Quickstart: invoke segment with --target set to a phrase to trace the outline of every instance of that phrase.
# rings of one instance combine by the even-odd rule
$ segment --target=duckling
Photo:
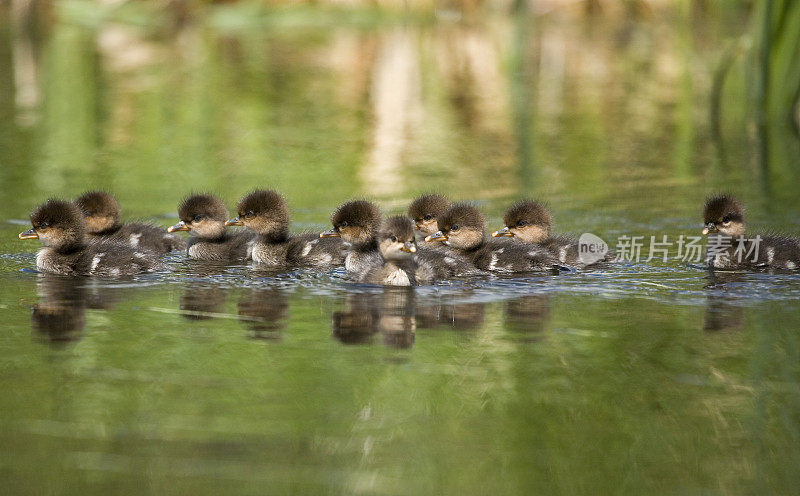
[[[362,277],[361,282],[394,286],[414,286],[420,284],[431,284],[437,280],[448,279],[458,275],[475,274],[477,270],[459,257],[454,258],[437,251],[418,252],[414,231],[414,225],[409,218],[402,216],[396,216],[385,220],[382,224],[377,236],[379,250],[384,262],[382,266],[376,266],[371,269]]]
[[[470,205],[461,203],[453,205],[450,209],[436,219],[440,230],[426,238],[427,241],[438,241],[445,242],[468,258],[478,269],[494,272],[509,273],[558,270],[560,266],[558,261],[552,254],[537,246],[530,246],[514,243],[507,243],[485,238],[485,219],[478,209]]]
[[[565,235],[551,235],[552,216],[547,207],[542,203],[531,200],[522,200],[512,205],[504,214],[504,227],[494,232],[492,237],[509,237],[524,244],[537,245],[549,252],[562,263],[577,266],[592,265],[599,262],[611,262],[614,258],[614,254],[609,252],[603,258],[592,264],[585,264],[581,261],[578,239]]]
[[[424,241],[424,238],[435,233],[439,230],[437,222],[437,217],[447,211],[451,206],[451,202],[443,196],[438,194],[425,194],[416,198],[410,205],[408,211],[409,217],[414,221],[416,229],[423,235],[418,244],[421,249],[435,249],[442,250],[448,248],[444,244],[437,242],[430,242]]]
[[[340,265],[344,262],[344,248],[341,238],[323,238],[313,233],[305,233],[293,235],[289,233],[290,215],[285,199],[276,191],[268,190],[256,190],[242,198],[237,207],[238,216],[226,222],[227,226],[244,226],[257,234],[250,251],[250,256],[255,262],[276,268],[298,266],[329,267]]]
[[[99,242],[88,244],[85,240],[85,227],[83,217],[77,206],[67,201],[50,199],[32,212],[30,216],[33,228],[19,234],[19,239],[39,239],[44,246],[37,255],[37,269],[44,272],[72,275],[115,276],[125,276],[165,269],[166,267],[153,252],[134,249],[126,245],[109,242]]]
[[[706,254],[706,262],[709,268],[726,269],[800,269],[800,240],[789,236],[766,234],[746,235],[743,205],[736,199],[727,195],[719,195],[708,199],[704,207],[704,227],[702,234],[715,234],[709,238]]]
[[[83,213],[88,239],[93,240],[98,239],[111,241],[129,245],[134,248],[146,249],[162,254],[175,250],[179,251],[185,249],[186,245],[185,241],[175,234],[166,233],[163,229],[154,225],[142,223],[121,223],[119,219],[120,209],[118,202],[111,194],[101,191],[89,191],[77,198],[74,202]]]
[[[373,267],[363,274],[359,281],[390,286],[415,286],[419,284],[416,277],[418,268],[414,255],[417,251],[414,235],[414,230],[410,219],[402,216],[396,216],[387,219],[382,223],[377,236],[379,251],[383,259],[383,263]]]
[[[229,262],[234,261],[242,261],[248,258],[250,244],[255,235],[248,231],[232,234],[227,233],[225,224],[228,217],[226,207],[221,200],[210,194],[196,194],[185,198],[179,206],[178,210],[180,222],[168,228],[168,232],[183,231],[191,231],[193,235],[187,244],[187,253],[189,257],[197,259]]]
[[[366,200],[354,200],[341,205],[333,214],[331,220],[334,229],[320,233],[320,237],[341,237],[343,241],[350,246],[344,262],[346,271],[358,280],[368,271],[374,267],[381,265],[383,261],[379,252],[376,236],[380,225],[381,217],[380,211],[376,205]]]

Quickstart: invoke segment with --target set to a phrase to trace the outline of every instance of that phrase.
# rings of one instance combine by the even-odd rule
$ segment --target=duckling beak
[[[34,229],[30,229],[28,230],[23,232],[18,235],[19,239],[38,239],[39,237],[35,230]]]
[[[714,233],[718,232],[718,229],[716,225],[712,222],[708,223],[703,229],[701,234],[706,235],[710,233]]]
[[[239,216],[234,218],[229,220],[225,222],[226,227],[227,226],[244,226],[244,222],[240,220]]]
[[[191,229],[192,228],[183,221],[181,221],[170,227],[166,230],[169,232],[182,231],[190,231]]]
[[[448,237],[441,231],[437,231],[437,232],[433,234],[426,237],[425,241],[429,242],[432,241],[447,241]]]
[[[498,230],[493,233],[492,234],[493,237],[513,237],[514,233],[509,230],[509,227],[506,226]]]
[[[399,249],[402,251],[410,253],[416,253],[417,249],[415,244],[411,241],[409,241],[404,243],[404,245]]]
[[[321,238],[332,237],[339,237],[341,236],[339,232],[335,228],[321,233],[320,232],[320,236]]]

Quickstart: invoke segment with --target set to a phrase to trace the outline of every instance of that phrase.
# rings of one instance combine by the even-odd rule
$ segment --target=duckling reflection
[[[733,299],[720,295],[718,291],[729,291],[729,285],[734,285],[745,281],[745,274],[732,272],[726,272],[708,271],[708,283],[705,287],[709,292],[706,297],[706,307],[703,326],[704,332],[714,332],[737,331],[743,329],[745,321],[745,313],[743,307],[735,304]]]
[[[409,348],[413,345],[416,327],[415,312],[415,294],[413,289],[409,287],[398,287],[396,288],[386,288],[381,296],[380,316],[378,322],[378,330],[382,337],[383,344],[391,347],[402,348]]]
[[[416,310],[416,323],[419,328],[449,327],[455,330],[462,330],[467,331],[476,329],[481,327],[485,320],[485,303],[480,302],[464,303],[454,303],[445,297],[439,300],[436,304],[432,305],[419,306]]]
[[[215,314],[222,313],[227,296],[228,290],[217,285],[202,283],[189,284],[180,299],[180,308],[182,317],[188,320],[205,320],[214,318]]]
[[[288,318],[289,302],[288,298],[284,291],[276,288],[256,289],[245,288],[238,303],[238,312],[240,320],[252,331],[252,338],[257,339],[277,340],[281,338],[281,331],[286,328],[286,322]]]
[[[80,340],[85,323],[85,311],[87,307],[87,293],[85,287],[86,280],[81,278],[67,277],[49,274],[40,274],[37,284],[37,293],[40,299],[33,307],[31,322],[34,336],[53,343],[63,343]]]
[[[504,313],[507,328],[513,331],[528,334],[533,339],[538,339],[544,331],[547,323],[550,319],[551,302],[549,295],[529,295],[507,301],[504,306]]]
[[[334,337],[345,344],[363,344],[372,342],[374,336],[380,333],[382,343],[387,346],[407,349],[413,345],[416,322],[414,312],[415,304],[413,288],[404,287],[385,288],[381,293],[359,294],[350,294],[346,297],[343,310],[335,312],[332,316],[332,332]]]

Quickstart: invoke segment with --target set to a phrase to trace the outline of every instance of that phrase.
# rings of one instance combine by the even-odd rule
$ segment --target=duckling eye
[[[49,227],[49,223],[47,222],[40,222],[38,226],[38,228],[45,228]]]
[[[432,220],[433,216],[430,214],[425,214],[423,218],[424,221],[428,221]]]
[[[397,242],[397,237],[395,236],[391,236],[391,238],[390,238],[392,242]]]
[[[254,212],[252,211],[247,211],[244,216],[246,217],[250,217],[254,216]]]
[[[347,227],[348,225],[347,221],[342,221],[339,225],[338,227],[341,228]]]
[[[202,215],[198,215],[200,214],[197,215],[196,214],[192,220],[193,222],[197,222],[201,220],[202,219]]]
[[[730,221],[730,217],[731,216],[727,215],[723,217],[722,220],[723,223],[729,223]]]
[[[521,220],[517,222],[516,227],[524,227],[526,224],[526,222],[522,220]]]
[[[457,231],[459,229],[459,225],[455,224],[457,225],[453,225],[450,227],[450,231]]]

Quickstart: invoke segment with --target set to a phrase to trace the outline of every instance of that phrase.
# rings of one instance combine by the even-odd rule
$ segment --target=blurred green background
[[[100,281],[33,274],[35,243],[16,239],[33,207],[51,195],[70,198],[89,188],[106,188],[119,198],[125,216],[171,225],[179,199],[193,191],[214,191],[232,207],[241,195],[257,186],[280,189],[289,200],[296,229],[321,229],[338,203],[355,196],[377,199],[386,212],[402,212],[416,193],[433,190],[480,204],[494,229],[509,202],[527,195],[549,200],[558,232],[596,232],[613,245],[617,235],[697,235],[703,198],[717,190],[733,191],[745,200],[752,229],[800,234],[800,153],[797,100],[800,93],[800,3],[791,1],[657,0],[235,2],[74,0],[58,1],[0,0],[0,308],[5,322],[0,337],[0,473],[9,494],[795,494],[800,483],[800,352],[797,274],[735,274],[719,278],[672,259],[554,277],[472,280],[401,293],[349,285],[337,274],[262,275],[245,266],[219,268],[170,257],[173,273],[127,281]]]

